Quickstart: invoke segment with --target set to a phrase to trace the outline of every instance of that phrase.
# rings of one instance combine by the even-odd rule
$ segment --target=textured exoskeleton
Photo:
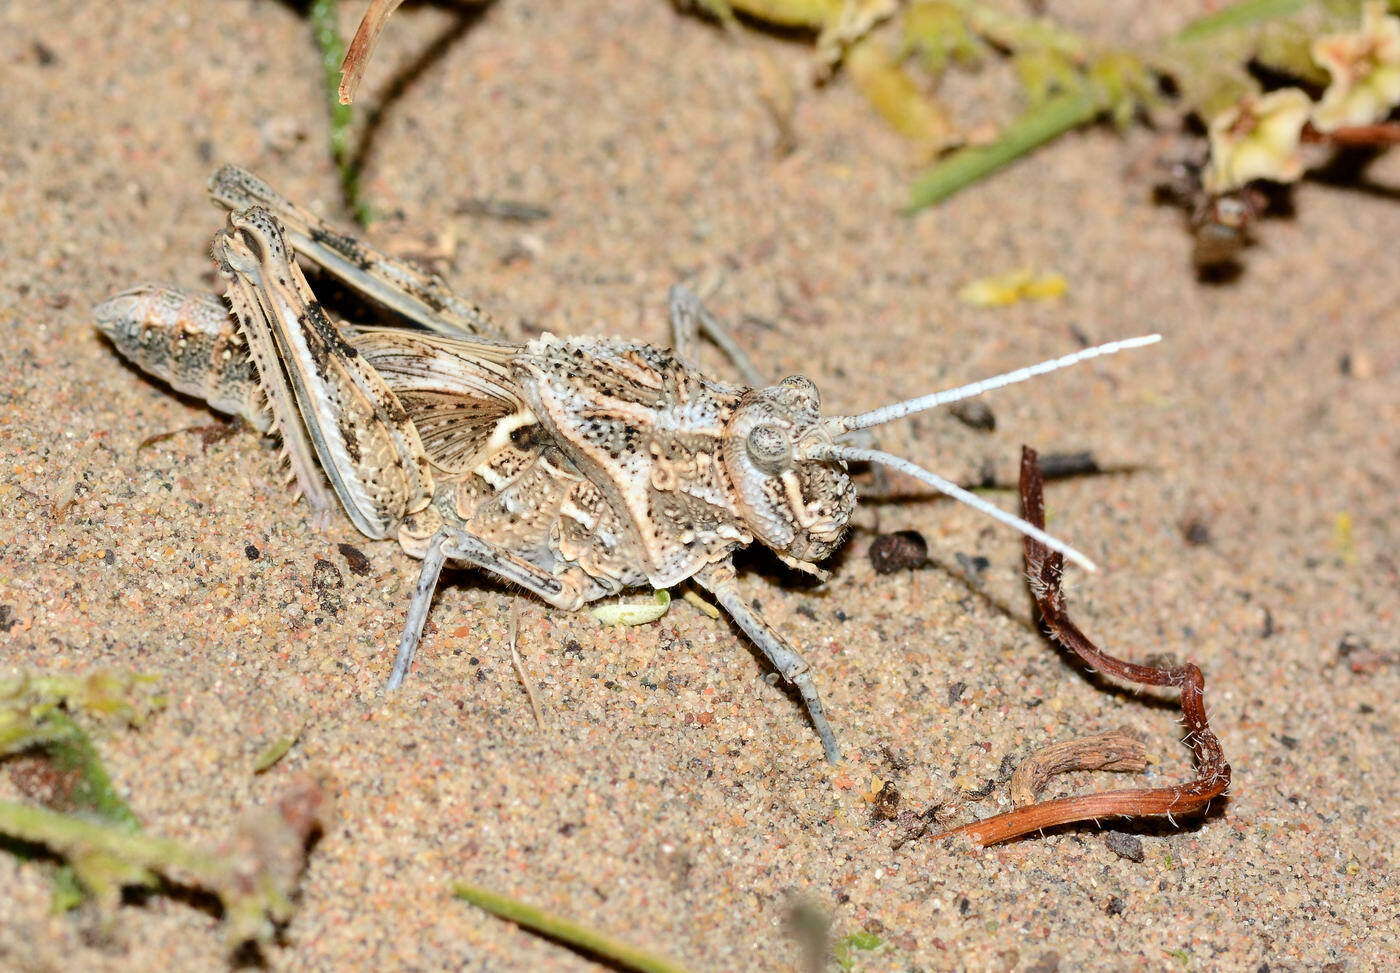
[[[441,282],[330,229],[243,170],[226,166],[211,179],[211,194],[232,212],[213,246],[232,319],[217,298],[148,285],[128,290],[96,307],[98,325],[126,358],[180,390],[280,435],[299,487],[322,518],[338,503],[360,532],[371,538],[395,538],[423,565],[388,686],[397,687],[410,666],[443,564],[449,559],[476,566],[522,586],[555,607],[571,610],[634,586],[669,587],[690,578],[707,589],[801,695],[829,760],[840,755],[806,661],[739,596],[730,559],[735,550],[758,540],[795,566],[811,570],[840,544],[857,499],[845,462],[870,460],[898,468],[1087,564],[1081,555],[1031,525],[898,457],[842,443],[845,434],[1104,354],[1154,341],[1156,336],[1099,346],[995,378],[855,416],[822,417],[817,386],[801,375],[765,387],[724,330],[689,291],[679,287],[671,293],[672,349],[616,338],[541,337],[525,342],[509,341],[480,309],[458,298]],[[354,327],[331,319],[315,298],[294,258],[295,250],[410,322],[405,327]],[[739,386],[708,377],[698,368],[694,345],[702,331],[729,353],[749,383]]]

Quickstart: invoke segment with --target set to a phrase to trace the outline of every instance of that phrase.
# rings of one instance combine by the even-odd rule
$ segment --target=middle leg
[[[679,357],[694,365],[699,365],[697,342],[702,334],[710,339],[725,355],[740,374],[744,382],[757,389],[769,384],[744,351],[727,327],[708,310],[697,294],[684,284],[672,285],[668,296],[669,312],[674,349]]]
[[[436,532],[428,543],[418,581],[415,586],[406,624],[398,646],[394,666],[385,688],[391,691],[400,687],[412,663],[443,566],[449,558],[463,561],[524,587],[552,606],[566,610],[576,610],[583,604],[583,594],[568,577],[557,577],[457,527],[444,527]]]

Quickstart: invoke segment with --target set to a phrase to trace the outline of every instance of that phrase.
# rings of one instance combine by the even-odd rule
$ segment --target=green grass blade
[[[682,973],[683,968],[670,960],[621,943],[606,935],[517,900],[459,881],[452,886],[454,895],[497,916],[536,932],[606,959],[627,969],[648,973]]]
[[[1008,126],[997,141],[989,145],[968,147],[958,150],[928,169],[915,180],[905,212],[909,214],[939,202],[1068,131],[1094,120],[1103,110],[1102,102],[1091,92],[1086,90],[1058,95],[1022,114]]]
[[[1191,21],[1176,35],[1175,40],[1184,43],[1196,42],[1217,34],[1250,26],[1270,20],[1290,16],[1303,10],[1313,0],[1243,0]]]

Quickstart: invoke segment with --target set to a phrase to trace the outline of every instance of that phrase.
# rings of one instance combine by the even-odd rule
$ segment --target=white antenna
[[[829,458],[851,461],[877,463],[890,467],[922,481],[939,491],[989,516],[1038,541],[1047,547],[1060,553],[1092,572],[1097,570],[1096,565],[1086,556],[1023,519],[1007,512],[955,484],[895,455],[876,450],[821,443],[807,448],[804,452],[805,457],[813,459]]]
[[[1071,366],[1087,360],[1153,344],[1161,340],[1160,333],[1116,341],[1089,348],[956,388],[896,403],[854,416],[832,416],[823,421],[829,435],[837,436],[845,432],[881,424],[956,401],[977,396],[986,392]]]

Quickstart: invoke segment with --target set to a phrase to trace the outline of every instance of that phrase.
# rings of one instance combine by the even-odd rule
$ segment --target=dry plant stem
[[[1043,802],[945,831],[933,838],[965,835],[985,847],[1050,827],[1112,816],[1175,816],[1200,811],[1228,788],[1231,772],[1218,739],[1210,729],[1204,705],[1204,677],[1194,664],[1163,668],[1130,663],[1100,651],[1067,616],[1060,586],[1064,559],[1027,537],[1024,546],[1030,588],[1051,637],[1077,654],[1090,667],[1141,685],[1175,687],[1181,691],[1180,703],[1187,732],[1184,740],[1196,759],[1197,777],[1185,783],[1161,788],[1119,790]],[[1024,516],[1033,524],[1044,525],[1043,480],[1035,451],[1023,446],[1020,484]]]
[[[1302,131],[1302,141],[1312,143],[1319,143],[1350,147],[1365,146],[1384,146],[1400,144],[1400,122],[1384,122],[1370,125],[1345,127],[1323,132],[1308,124]]]
[[[355,33],[341,66],[342,75],[338,90],[341,105],[348,105],[352,103],[370,58],[387,20],[403,0],[372,0]]]
[[[509,648],[513,666],[516,674],[527,696],[537,727],[543,729],[544,723],[541,709],[518,652],[518,608],[512,606],[509,637]]]
[[[1018,808],[1032,804],[1053,776],[1074,771],[1099,770],[1126,772],[1142,772],[1149,765],[1144,744],[1124,729],[1049,745],[1037,750],[1018,766],[1010,781],[1009,788],[1012,801]]]

